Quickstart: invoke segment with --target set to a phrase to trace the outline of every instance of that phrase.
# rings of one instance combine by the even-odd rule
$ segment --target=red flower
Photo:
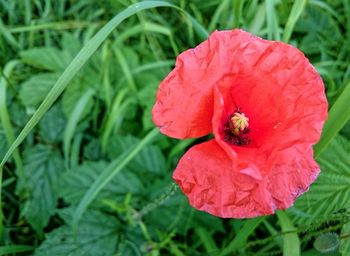
[[[323,124],[327,116],[327,103],[321,78],[303,54],[297,49],[285,43],[265,40],[240,30],[218,31],[211,34],[209,38],[194,49],[187,50],[178,56],[175,68],[160,84],[152,114],[155,123],[163,134],[176,138],[196,138],[213,133],[215,138],[190,148],[180,160],[173,177],[187,196],[192,206],[220,217],[231,218],[245,218],[271,214],[277,209],[284,209],[291,206],[296,198],[306,190],[319,174],[319,168],[313,157],[313,146],[319,139]]]

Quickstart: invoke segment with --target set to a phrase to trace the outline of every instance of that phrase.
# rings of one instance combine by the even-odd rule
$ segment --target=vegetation
[[[0,136],[1,182],[0,255],[73,256],[78,255],[279,255],[350,255],[350,107],[350,0],[344,0],[264,0],[179,0],[167,1],[105,0],[0,0]],[[187,200],[172,182],[171,175],[179,159],[188,147],[199,142],[195,140],[177,140],[161,135],[152,122],[151,111],[159,83],[172,68],[179,53],[200,43],[214,30],[232,29],[239,27],[264,38],[288,42],[302,50],[323,77],[330,108],[329,116],[321,140],[315,148],[315,156],[323,172],[307,193],[300,197],[292,208],[274,215],[245,220],[218,218],[191,208]]]

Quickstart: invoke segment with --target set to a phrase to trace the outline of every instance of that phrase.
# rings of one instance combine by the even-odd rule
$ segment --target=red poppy
[[[323,124],[327,116],[327,102],[324,92],[324,85],[319,75],[303,54],[293,46],[280,42],[264,40],[242,30],[215,31],[208,39],[193,49],[187,50],[178,56],[175,67],[160,85],[153,111],[153,120],[163,134],[176,138],[196,138],[213,133],[215,138],[190,148],[180,160],[174,173],[173,177],[188,198],[191,205],[196,208],[224,218],[247,218],[262,215],[272,214],[275,210],[290,207],[298,196],[306,191],[319,174],[319,167],[313,158],[313,146],[319,139]]]

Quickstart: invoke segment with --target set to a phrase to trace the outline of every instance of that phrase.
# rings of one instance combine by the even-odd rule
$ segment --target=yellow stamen
[[[235,112],[231,118],[230,121],[230,128],[232,133],[236,135],[238,135],[238,134],[249,126],[249,118],[246,117],[244,113]]]

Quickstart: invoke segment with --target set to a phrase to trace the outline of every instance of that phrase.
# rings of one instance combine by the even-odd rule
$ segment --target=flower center
[[[232,116],[229,123],[229,128],[230,126],[231,131],[234,135],[238,135],[248,127],[249,125],[248,120],[249,122],[249,118],[246,117],[244,113],[236,112],[232,115]]]
[[[248,136],[250,131],[249,128],[249,118],[244,115],[246,114],[243,113],[237,108],[235,112],[229,116],[223,127],[223,137],[224,141],[230,144],[236,145],[239,146],[244,146],[250,144],[251,141]]]

